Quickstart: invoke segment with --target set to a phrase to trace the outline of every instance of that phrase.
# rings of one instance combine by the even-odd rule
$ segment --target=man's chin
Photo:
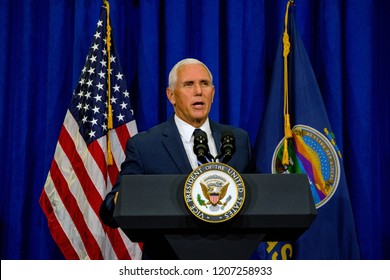
[[[206,121],[207,117],[195,117],[191,119],[193,120],[192,121],[193,125],[199,127]]]

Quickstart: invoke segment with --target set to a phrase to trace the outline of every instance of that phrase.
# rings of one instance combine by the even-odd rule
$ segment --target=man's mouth
[[[191,105],[196,108],[201,107],[205,106],[204,105],[204,102],[196,102]]]

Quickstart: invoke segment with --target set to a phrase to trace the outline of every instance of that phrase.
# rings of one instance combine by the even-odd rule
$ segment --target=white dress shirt
[[[182,120],[174,114],[174,120],[178,129],[180,135],[188,158],[192,168],[195,169],[198,167],[198,163],[196,155],[193,151],[194,137],[193,135],[195,128]],[[200,127],[207,135],[208,143],[210,153],[214,158],[218,154],[216,146],[211,130],[209,120],[208,118],[205,123]]]

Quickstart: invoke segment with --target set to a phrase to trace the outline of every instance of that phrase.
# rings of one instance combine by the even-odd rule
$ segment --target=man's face
[[[167,96],[169,100],[174,107],[175,114],[181,119],[195,127],[200,127],[206,120],[210,111],[214,95],[214,87],[211,82],[211,79],[205,67],[199,64],[191,64],[187,65],[184,65],[179,68],[177,74],[177,80],[176,85],[173,91],[169,88],[167,90]]]

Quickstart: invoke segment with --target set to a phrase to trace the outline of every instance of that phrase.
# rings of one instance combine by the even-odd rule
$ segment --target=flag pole
[[[290,118],[288,104],[288,56],[290,52],[290,44],[288,32],[288,19],[289,9],[292,4],[294,4],[294,0],[288,0],[287,4],[285,16],[284,31],[282,41],[283,39],[283,47],[284,69],[284,146],[282,162],[283,165],[289,165],[288,144],[288,139],[292,137],[292,134],[290,122]]]
[[[111,99],[111,78],[110,80],[111,72],[111,66],[110,62],[111,56],[110,52],[111,50],[111,36],[110,15],[109,17],[110,11],[110,6],[108,0],[103,0],[103,3],[107,11],[106,43],[107,51],[107,61],[108,65],[107,70],[107,111],[108,109],[107,124],[108,129],[107,136],[107,165],[113,165],[113,158],[111,150],[110,132],[113,128],[113,123]]]

